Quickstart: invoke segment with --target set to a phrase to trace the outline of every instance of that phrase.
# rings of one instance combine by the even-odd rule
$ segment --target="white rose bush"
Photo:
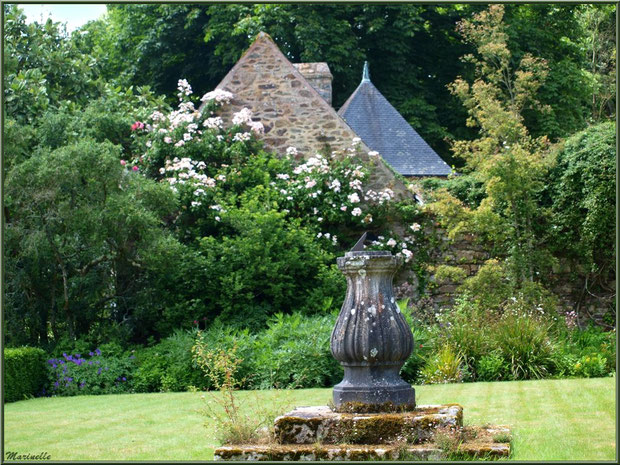
[[[262,123],[254,119],[250,109],[244,108],[233,114],[228,126],[218,113],[222,107],[230,104],[234,97],[230,92],[219,89],[206,93],[199,99],[194,96],[190,84],[184,80],[178,80],[178,104],[174,109],[154,111],[146,121],[137,121],[132,127],[141,154],[131,161],[132,169],[167,184],[178,196],[180,208],[178,214],[172,221],[185,232],[185,236],[197,238],[225,234],[230,222],[229,214],[254,199],[263,208],[273,209],[308,230],[313,239],[332,252],[348,247],[365,230],[379,237],[370,244],[370,248],[389,250],[409,263],[413,260],[419,226],[408,227],[402,237],[391,230],[391,225],[398,221],[409,221],[406,217],[414,217],[419,211],[412,200],[397,202],[391,188],[371,189],[368,185],[372,165],[361,162],[359,138],[354,138],[346,150],[312,154],[299,161],[298,148],[290,146],[283,157],[264,151],[261,139],[264,130]],[[379,155],[373,152],[372,159]]]

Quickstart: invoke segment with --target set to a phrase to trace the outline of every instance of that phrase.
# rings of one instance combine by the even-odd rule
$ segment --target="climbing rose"
[[[131,130],[134,131],[138,129],[144,129],[145,126],[144,123],[140,122],[141,121],[137,121],[131,126]]]
[[[360,199],[357,193],[353,193],[349,195],[348,196],[348,200],[352,203],[359,203],[360,201]]]
[[[201,99],[202,103],[210,100],[214,100],[218,103],[224,103],[229,104],[232,98],[233,98],[233,94],[227,91],[219,89],[215,89],[215,90],[207,93],[203,95]]]
[[[251,121],[252,113],[250,109],[246,108],[242,108],[241,110],[233,115],[232,122],[234,125],[238,125],[246,123],[248,123]]]

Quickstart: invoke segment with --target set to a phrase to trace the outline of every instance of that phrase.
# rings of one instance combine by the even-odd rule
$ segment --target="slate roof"
[[[368,147],[377,152],[398,172],[404,176],[447,176],[453,171],[422,138],[388,101],[370,81],[367,65],[365,63],[363,77],[359,86],[340,109],[338,113],[357,134]]]

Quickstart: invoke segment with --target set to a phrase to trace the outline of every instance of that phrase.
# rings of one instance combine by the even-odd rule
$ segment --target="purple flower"
[[[83,388],[84,387],[86,383],[85,382],[81,382],[79,385],[80,388]]]
[[[92,357],[94,354],[91,350],[89,353],[89,357],[90,355]]]
[[[99,348],[98,347],[95,351],[95,352],[97,356],[101,355],[101,352]]]
[[[65,361],[63,360],[59,360],[60,364],[65,364]]]
[[[81,356],[81,354],[76,354],[75,357],[80,358]]]
[[[126,377],[122,377],[122,381],[126,381]]]
[[[105,370],[107,371],[110,369],[107,367],[105,367]]]
[[[92,361],[88,361],[89,366],[90,365],[93,365],[93,362]]]
[[[102,371],[102,370],[103,369],[99,368],[97,373],[99,374],[97,375],[100,375]]]
[[[66,383],[70,383],[74,380],[73,379],[72,377],[67,377],[64,379],[68,382]]]
[[[135,359],[135,355],[132,355],[128,358],[131,359]]]
[[[55,387],[57,388],[59,386],[59,382],[57,380],[54,384]]]

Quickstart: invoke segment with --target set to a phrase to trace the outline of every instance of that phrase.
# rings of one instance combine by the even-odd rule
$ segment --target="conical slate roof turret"
[[[404,176],[447,176],[453,171],[422,138],[378,90],[370,80],[370,75],[367,62],[365,62],[361,83],[341,108],[338,113],[357,134],[368,147],[376,151],[398,172]]]

